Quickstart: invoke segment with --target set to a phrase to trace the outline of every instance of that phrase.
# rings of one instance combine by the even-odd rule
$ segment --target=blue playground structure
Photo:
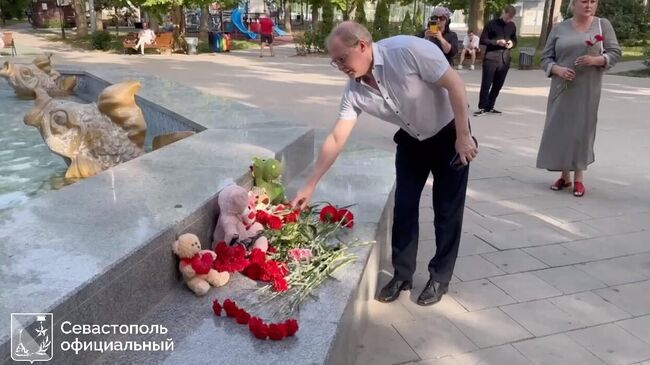
[[[241,8],[234,8],[231,14],[231,22],[238,31],[243,34],[250,39],[257,39],[258,35],[248,29],[246,25],[243,22],[244,10]],[[288,34],[280,28],[276,24],[273,29],[275,33],[279,36],[284,36]]]

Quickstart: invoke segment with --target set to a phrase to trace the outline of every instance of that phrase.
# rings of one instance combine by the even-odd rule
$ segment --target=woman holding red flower
[[[541,66],[545,73],[552,79],[547,108],[546,121],[537,159],[537,167],[553,171],[561,171],[561,177],[551,186],[551,190],[560,190],[572,186],[570,172],[574,170],[573,195],[581,198],[585,193],[583,170],[594,161],[593,147],[595,138],[603,73],[617,62],[621,54],[614,29],[607,19],[595,17],[598,0],[572,0],[569,6],[573,13],[573,17],[555,25],[550,34],[542,55]]]

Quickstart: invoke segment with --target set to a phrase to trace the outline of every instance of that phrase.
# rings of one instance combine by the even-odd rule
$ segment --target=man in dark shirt
[[[500,114],[502,113],[494,108],[495,102],[504,83],[510,66],[511,58],[510,50],[517,44],[516,30],[516,26],[513,22],[516,13],[516,9],[509,4],[504,10],[502,15],[499,19],[491,20],[484,28],[480,38],[480,44],[486,46],[486,51],[482,66],[482,78],[479,103],[479,109],[473,116],[479,116],[487,114]]]

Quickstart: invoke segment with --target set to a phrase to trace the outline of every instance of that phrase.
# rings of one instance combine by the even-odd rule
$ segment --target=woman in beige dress
[[[581,198],[585,193],[583,172],[594,160],[593,148],[595,137],[603,73],[617,62],[621,54],[614,30],[610,22],[606,19],[594,16],[598,4],[598,0],[572,0],[570,6],[574,17],[555,25],[550,34],[542,55],[541,64],[544,71],[552,80],[548,99],[546,120],[537,160],[537,167],[553,171],[561,171],[561,177],[551,186],[551,190],[560,190],[571,186],[570,172],[574,170],[573,195]]]

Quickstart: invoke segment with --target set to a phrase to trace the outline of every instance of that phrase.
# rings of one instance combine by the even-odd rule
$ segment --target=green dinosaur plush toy
[[[251,169],[254,180],[254,186],[264,188],[271,201],[272,204],[279,204],[284,202],[285,200],[284,188],[279,180],[282,173],[282,164],[277,160],[272,158],[270,159],[262,159],[255,157],[253,157]]]

